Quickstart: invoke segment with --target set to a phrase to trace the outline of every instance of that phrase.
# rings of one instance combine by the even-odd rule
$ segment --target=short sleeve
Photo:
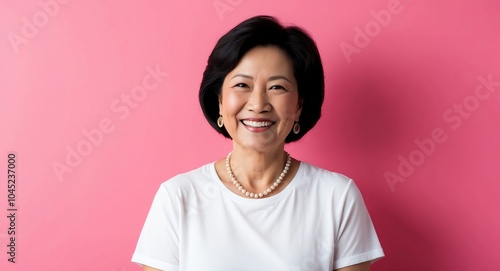
[[[379,241],[369,214],[359,190],[353,181],[350,179],[338,205],[335,209],[337,215],[338,227],[336,230],[335,254],[333,267],[336,269],[369,261],[374,261],[384,256],[384,253]]]
[[[141,265],[146,265],[157,269],[171,271],[179,270],[179,240],[178,235],[180,208],[179,200],[169,194],[163,183],[158,190],[155,196],[142,230],[134,253],[132,257],[132,261]]]

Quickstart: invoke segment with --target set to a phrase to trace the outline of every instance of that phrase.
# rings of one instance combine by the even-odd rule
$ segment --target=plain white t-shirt
[[[215,163],[211,163],[189,172],[175,176],[161,185],[155,197],[139,238],[137,246],[132,258],[133,262],[168,271],[188,271],[201,270],[208,271],[261,270],[313,271],[318,270],[329,271],[368,261],[372,261],[384,256],[382,249],[361,195],[353,181],[345,176],[301,162],[298,171],[290,183],[278,194],[266,198],[256,199],[245,198],[232,192],[220,180],[215,169]]]

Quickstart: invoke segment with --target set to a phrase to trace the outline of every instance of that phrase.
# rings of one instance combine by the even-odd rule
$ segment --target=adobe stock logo
[[[360,54],[362,49],[367,47],[371,43],[372,39],[379,35],[381,33],[382,29],[386,27],[391,23],[393,15],[401,13],[403,9],[401,5],[399,0],[390,0],[387,5],[387,9],[383,9],[377,12],[371,9],[370,14],[374,18],[366,23],[364,29],[357,27],[354,28],[355,36],[354,34],[353,45],[346,42],[339,43],[340,48],[348,64],[352,62],[351,56],[354,54]]]
[[[399,164],[396,171],[385,171],[384,176],[389,187],[393,193],[396,189],[396,185],[403,182],[415,173],[417,167],[422,166],[429,157],[434,154],[437,149],[438,145],[443,143],[449,138],[444,128],[438,127],[431,132],[430,137],[420,140],[415,138],[414,142],[416,146],[407,156],[399,155],[398,160]],[[444,111],[443,115],[443,119],[445,123],[449,124],[452,131],[459,129],[462,125],[464,120],[470,118],[473,112],[478,110],[482,102],[488,100],[500,85],[500,81],[494,82],[491,74],[486,78],[482,76],[477,77],[479,82],[474,90],[474,93],[466,97],[459,103],[454,103],[453,106]]]
[[[213,6],[215,10],[221,21],[225,20],[224,15],[225,13],[233,11],[235,7],[239,6],[243,1],[244,0],[216,0],[213,2]]]
[[[37,11],[31,16],[31,20],[24,16],[21,17],[22,25],[20,31],[20,35],[14,32],[10,32],[6,35],[9,42],[15,53],[18,53],[20,49],[19,48],[21,44],[27,44],[29,40],[37,36],[40,29],[46,26],[49,22],[50,17],[54,18],[58,13],[60,9],[60,5],[64,5],[70,2],[70,0],[42,0],[38,2],[39,7],[42,9]]]
[[[87,157],[93,152],[94,148],[102,144],[106,136],[116,129],[115,124],[111,118],[105,117],[100,120],[97,127],[89,130],[83,129],[81,132],[84,138],[77,142],[75,146],[68,145],[65,147],[66,153],[65,159],[63,163],[54,160],[51,165],[54,173],[61,183],[64,179],[64,174],[70,173],[83,162],[85,157]],[[161,71],[158,64],[155,69],[150,66],[145,67],[147,73],[142,79],[142,84],[137,85],[131,89],[129,93],[122,93],[120,97],[113,100],[110,105],[111,112],[117,114],[117,118],[122,121],[128,118],[132,111],[138,108],[139,105],[148,97],[149,93],[159,87],[159,86],[168,75],[168,73]]]

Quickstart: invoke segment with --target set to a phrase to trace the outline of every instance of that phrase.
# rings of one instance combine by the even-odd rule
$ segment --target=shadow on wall
[[[330,115],[331,123],[321,125],[330,129],[320,135],[330,138],[321,138],[322,142],[333,142],[333,144],[323,144],[322,149],[329,148],[331,153],[337,153],[346,160],[365,165],[370,171],[383,179],[384,171],[396,171],[399,163],[398,156],[407,157],[411,151],[419,148],[415,142],[429,139],[436,128],[443,130],[442,138],[446,137],[451,125],[443,119],[443,113],[454,103],[465,94],[469,94],[477,84],[477,77],[480,73],[458,58],[446,57],[438,52],[426,55],[406,52],[400,53],[392,52],[377,52],[358,60],[358,62],[340,67],[337,74],[330,75],[334,80],[327,91],[324,115]]]
[[[440,236],[446,235],[441,229],[450,222],[426,220],[424,208],[428,208],[436,198],[426,198],[425,193],[415,201],[410,202],[404,194],[392,194],[383,175],[386,170],[397,170],[399,155],[407,155],[411,150],[416,148],[414,141],[428,138],[435,127],[446,127],[442,113],[455,102],[456,92],[467,93],[474,88],[476,71],[457,58],[446,58],[441,55],[420,55],[407,53],[399,55],[393,51],[366,56],[357,63],[340,68],[341,74],[333,74],[334,81],[326,97],[329,106],[325,108],[325,115],[333,114],[333,122],[328,124],[331,131],[323,134],[330,136],[334,134],[334,144],[325,144],[328,152],[333,153],[349,162],[347,174],[357,180],[373,219],[380,239],[387,256],[373,266],[372,270],[403,270],[407,271],[434,270],[446,270],[447,261],[442,258],[447,254],[447,249],[455,245],[444,243]],[[420,184],[414,193],[425,192],[422,187],[436,180],[414,175],[411,182]],[[442,167],[441,173],[452,172],[452,168]],[[322,138],[322,142],[332,142],[331,138]],[[412,208],[417,208],[419,213],[411,213]],[[460,77],[466,73],[470,78]]]
[[[411,214],[401,208],[396,210],[393,206],[385,206],[383,214],[379,215],[374,223],[378,225],[379,238],[384,248],[385,257],[373,265],[372,271],[395,270],[413,271],[432,270],[447,270],[443,258],[446,253],[440,253],[445,249],[439,240],[439,236],[432,227],[433,222],[423,223],[421,221],[415,222],[411,221]]]
[[[337,124],[338,137],[349,150],[361,153],[375,153],[378,157],[381,153],[392,153],[407,145],[408,141],[412,142],[415,137],[426,133],[429,128],[442,121],[442,113],[445,107],[443,103],[444,95],[447,90],[443,89],[443,80],[447,80],[443,73],[449,73],[449,67],[438,68],[434,60],[410,59],[391,59],[387,56],[378,55],[375,57],[365,58],[356,66],[349,65],[339,74],[334,75],[337,80],[327,98],[334,104],[333,108]],[[446,88],[453,87],[447,83],[454,83],[446,82]]]

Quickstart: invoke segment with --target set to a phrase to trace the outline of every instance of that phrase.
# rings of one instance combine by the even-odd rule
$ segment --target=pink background
[[[304,139],[286,147],[297,158],[353,177],[362,192],[387,256],[373,266],[371,270],[499,270],[500,236],[500,181],[500,52],[500,3],[495,0],[467,1],[394,0],[350,1],[246,1],[242,0],[142,1],[68,1],[0,1],[0,164],[0,270],[140,270],[130,259],[154,194],[160,183],[174,175],[226,156],[231,143],[214,132],[204,119],[197,100],[198,89],[207,58],[218,38],[242,20],[257,14],[272,14],[288,24],[296,24],[308,30],[317,42],[323,59],[326,79],[326,96],[322,120]],[[7,154],[11,151],[17,152],[17,264],[7,263],[7,195],[6,182]],[[78,148],[82,154],[67,165],[66,156]],[[155,79],[148,74],[150,69],[164,72]],[[59,176],[53,165],[68,166]],[[85,137],[86,132],[94,135],[93,143]]]

